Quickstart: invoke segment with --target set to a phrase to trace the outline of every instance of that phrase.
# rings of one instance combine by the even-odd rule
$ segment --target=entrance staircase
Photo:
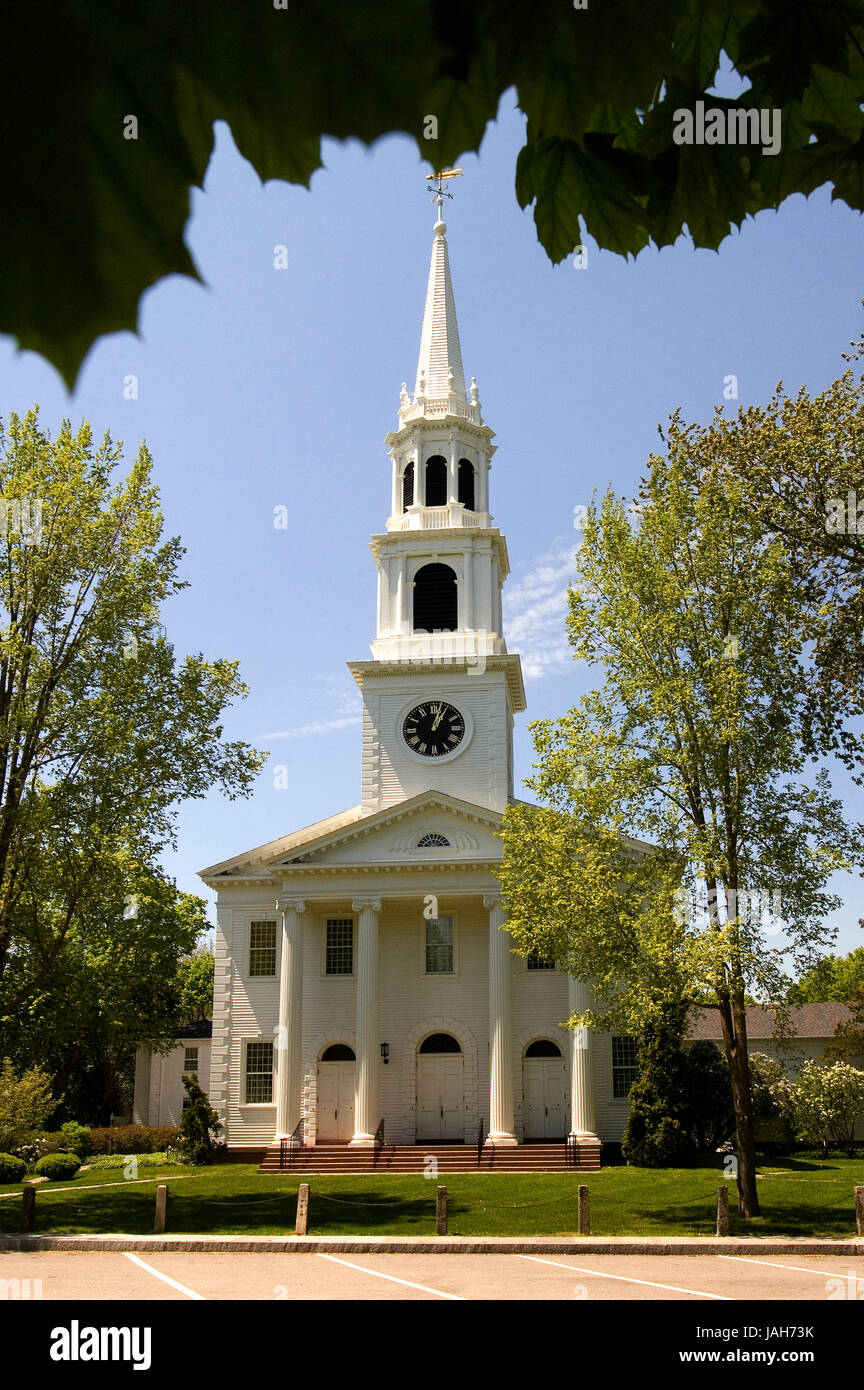
[[[433,1156],[437,1164],[437,1174],[476,1172],[517,1173],[580,1171],[597,1171],[601,1165],[601,1144],[582,1143],[575,1151],[563,1142],[527,1143],[514,1146],[498,1147],[486,1142],[478,1158],[478,1146],[466,1144],[428,1145],[421,1144],[410,1146],[382,1144],[375,1149],[334,1143],[325,1143],[293,1149],[287,1154],[285,1168],[280,1167],[280,1145],[277,1141],[269,1146],[259,1170],[262,1174],[295,1173],[366,1173],[399,1174],[422,1173],[429,1170],[428,1159]]]

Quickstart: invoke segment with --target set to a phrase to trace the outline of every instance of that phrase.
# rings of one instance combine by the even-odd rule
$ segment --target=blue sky
[[[360,778],[359,699],[345,661],[366,658],[374,634],[376,577],[367,538],[384,527],[390,501],[390,465],[382,438],[394,426],[401,381],[413,386],[434,217],[417,148],[407,137],[387,137],[373,148],[328,142],[310,191],[273,182],[262,186],[221,125],[204,192],[195,192],[186,238],[204,285],[172,275],[144,295],[138,334],[116,333],[94,347],[71,398],[50,365],[0,339],[0,411],[23,410],[36,401],[51,432],[65,414],[125,440],[129,459],[145,438],[154,457],[168,534],[180,534],[186,549],[184,573],[191,586],[164,613],[175,649],[237,658],[252,694],[226,718],[226,734],[272,750],[251,800],[232,803],[215,794],[180,810],[178,850],[166,862],[181,887],[208,897],[196,870],[357,803]],[[520,211],[513,190],[515,158],[523,139],[523,119],[509,94],[480,152],[459,161],[465,172],[445,213],[466,376],[477,375],[485,419],[498,436],[491,480],[492,512],[508,541],[512,572],[506,589],[507,641],[523,654],[528,705],[515,734],[517,783],[531,771],[530,719],[559,716],[588,685],[564,641],[565,587],[572,570],[573,509],[607,486],[632,496],[662,421],[679,405],[685,418],[708,422],[729,374],[737,376],[740,403],[763,401],[781,379],[789,391],[824,388],[843,368],[841,354],[862,328],[861,218],[822,190],[748,222],[716,252],[694,251],[687,240],[627,262],[588,243],[587,267],[552,266],[537,242],[530,211]],[[861,879],[843,875],[839,947],[847,951],[860,943]],[[843,776],[835,777],[853,817],[864,818],[864,799]],[[288,506],[288,530],[273,528],[274,507]],[[274,247],[287,246],[288,269],[274,267]],[[128,375],[138,377],[138,399],[123,397]],[[273,785],[278,765],[287,767],[287,787]]]

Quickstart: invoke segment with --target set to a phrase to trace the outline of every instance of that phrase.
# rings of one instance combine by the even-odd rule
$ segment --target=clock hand
[[[441,711],[436,717],[430,729],[434,732],[438,727],[443,717],[443,711]]]

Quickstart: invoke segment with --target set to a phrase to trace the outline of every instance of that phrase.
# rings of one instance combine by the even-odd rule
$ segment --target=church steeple
[[[483,422],[475,380],[466,393],[442,208],[442,180],[458,170],[439,175],[438,203],[414,399],[403,382],[398,428],[385,437],[392,464],[391,508],[385,531],[373,536],[371,546],[378,573],[378,614],[371,660],[348,663],[364,698],[363,807],[373,811],[431,786],[502,811],[513,791],[512,728],[514,714],[526,707],[519,655],[508,654],[503,634],[501,591],[509,569],[506,540],[493,525],[489,509],[489,469],[494,450],[492,430]],[[431,709],[431,728],[427,739],[422,722]]]
[[[415,387],[415,400],[418,396],[435,400],[452,396],[463,405],[467,404],[460,343],[446,237],[446,224],[440,219],[440,211],[435,227]]]

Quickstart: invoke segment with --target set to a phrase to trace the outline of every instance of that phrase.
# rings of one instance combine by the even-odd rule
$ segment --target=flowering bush
[[[792,1093],[793,1083],[787,1076],[782,1063],[764,1053],[752,1052],[749,1056],[754,1121],[757,1127],[773,1120],[779,1121],[788,1129],[791,1125],[793,1109]]]
[[[827,1065],[806,1061],[792,1087],[792,1114],[796,1137],[804,1142],[821,1144],[825,1148],[830,1146],[849,1147],[854,1139],[856,1123],[861,1120],[864,1109],[864,1072],[842,1061]]]

